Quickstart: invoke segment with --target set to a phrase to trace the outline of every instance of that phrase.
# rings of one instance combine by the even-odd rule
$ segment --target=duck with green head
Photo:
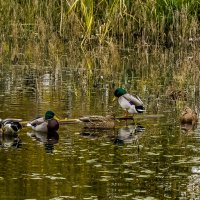
[[[37,118],[28,123],[27,126],[33,127],[32,128],[33,130],[39,132],[43,132],[47,133],[48,132],[57,131],[59,128],[59,123],[54,113],[55,112],[49,111],[46,112],[44,117]]]
[[[145,110],[143,103],[139,97],[138,96],[134,96],[128,93],[127,92],[125,89],[121,88],[117,88],[114,93],[115,97],[117,97],[120,105],[125,111],[125,115],[127,118],[128,114],[128,113],[133,114],[139,113],[143,113]]]

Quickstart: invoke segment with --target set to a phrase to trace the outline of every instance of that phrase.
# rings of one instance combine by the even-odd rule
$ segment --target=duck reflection
[[[12,134],[5,134],[7,135],[3,134],[0,134],[0,146],[3,148],[11,148],[9,147],[16,148],[20,148],[22,144],[21,141],[21,140],[16,133],[15,135]]]
[[[185,107],[185,108],[181,114],[180,116],[181,128],[181,132],[183,133],[187,133],[187,134],[191,132],[192,131],[197,128],[198,116],[196,112],[190,108],[189,107]]]
[[[118,134],[114,141],[114,144],[121,145],[129,143],[132,143],[134,141],[138,142],[140,134],[137,134],[144,131],[146,129],[143,126],[139,125],[133,125],[131,124],[125,127],[121,127],[123,128],[118,129]]]
[[[28,132],[27,135],[31,137],[44,144],[44,147],[47,153],[52,153],[54,149],[54,144],[58,143],[59,138],[59,134],[55,131],[50,131],[46,133],[34,131],[30,132]]]
[[[3,119],[5,120],[0,119],[0,146],[3,147],[12,147],[17,148],[21,147],[21,141],[19,137],[18,136],[18,132],[22,129],[22,125],[20,123],[21,120],[19,119]]]
[[[194,133],[194,131],[197,127],[196,123],[195,125],[186,123],[185,124],[181,124],[180,129],[181,127],[181,133],[186,134],[191,134],[193,131]]]

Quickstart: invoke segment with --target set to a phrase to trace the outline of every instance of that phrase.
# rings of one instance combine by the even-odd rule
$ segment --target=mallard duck
[[[0,119],[0,125],[1,133],[4,134],[16,135],[19,131],[21,128],[22,130],[22,124],[21,126],[20,121],[23,121],[20,119],[13,119],[9,118],[11,119],[3,119],[5,120]]]
[[[55,112],[49,111],[46,112],[44,117],[37,118],[28,123],[27,126],[32,127],[33,130],[39,132],[46,132],[44,133],[56,131],[59,129],[59,122],[58,122],[54,113]]]
[[[197,113],[190,108],[188,107],[187,106],[181,114],[180,119],[181,124],[190,124],[195,125],[198,121]]]
[[[125,89],[121,88],[117,88],[114,93],[115,97],[119,98],[118,99],[118,101],[120,105],[125,111],[125,116],[127,117],[129,112],[131,114],[139,113],[143,113],[145,110],[144,105],[143,107],[143,102],[141,100],[138,96],[134,96],[128,93],[127,92]]]
[[[84,126],[85,128],[98,129],[109,129],[114,128],[115,124],[114,121],[114,117],[110,115],[105,116],[93,115],[91,116],[84,116],[78,119],[83,122],[84,122]]]

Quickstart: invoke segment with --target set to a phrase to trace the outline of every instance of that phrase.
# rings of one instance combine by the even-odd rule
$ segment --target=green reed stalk
[[[42,1],[34,0],[30,1],[0,0],[0,5],[1,9],[0,16],[0,40],[2,48],[1,60],[7,57],[13,57],[21,55],[27,55],[33,58],[41,58],[46,54],[55,60],[58,55],[63,53],[69,48],[77,48],[84,47],[86,51],[96,47],[110,47],[113,45],[123,48],[132,48],[137,47],[141,48],[148,46],[159,48],[161,46],[168,47],[177,47],[190,45],[188,39],[198,40],[200,33],[199,27],[200,15],[200,5],[199,0],[146,0],[148,1],[137,0],[133,1],[129,0],[103,0],[99,1],[95,0],[62,0],[58,1],[52,0],[46,0]]]

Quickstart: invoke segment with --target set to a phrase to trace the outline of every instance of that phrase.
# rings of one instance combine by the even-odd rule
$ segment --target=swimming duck
[[[190,108],[189,107],[185,107],[184,111],[181,113],[180,120],[181,124],[190,124],[195,125],[198,121],[197,113]]]
[[[22,125],[20,123],[21,119],[13,119],[9,118],[11,119],[7,118],[9,119],[3,119],[5,120],[0,119],[0,125],[1,133],[4,134],[16,135],[19,131],[21,128],[22,130]]]
[[[46,112],[44,117],[37,118],[28,123],[27,126],[32,127],[32,128],[34,131],[47,133],[48,132],[57,131],[59,128],[59,124],[54,113],[55,112],[49,111]]]
[[[109,129],[114,128],[115,124],[114,121],[114,117],[110,115],[104,116],[97,115],[94,115],[90,116],[84,116],[78,119],[83,122],[84,122],[84,126],[85,128],[96,129]]]
[[[128,114],[128,113],[133,114],[139,113],[143,113],[145,110],[144,105],[143,107],[143,102],[141,100],[138,96],[134,96],[128,93],[127,92],[125,89],[121,88],[117,88],[114,93],[115,97],[119,98],[118,99],[118,101],[120,105],[125,111],[125,115],[127,118]]]

